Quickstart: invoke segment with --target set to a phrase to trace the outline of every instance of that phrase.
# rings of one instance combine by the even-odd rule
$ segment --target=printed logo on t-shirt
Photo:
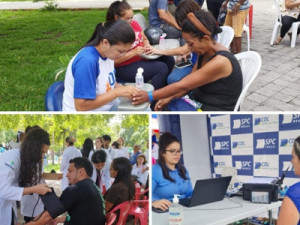
[[[108,80],[106,84],[106,92],[110,92],[112,88],[115,84],[116,83],[115,78],[115,76],[113,72],[110,72],[108,78]]]
[[[138,46],[140,46],[140,42],[141,44],[143,42],[143,38],[141,34],[141,32],[137,31],[139,32],[135,32],[136,39],[135,40],[133,44],[132,45],[131,49],[133,49]]]

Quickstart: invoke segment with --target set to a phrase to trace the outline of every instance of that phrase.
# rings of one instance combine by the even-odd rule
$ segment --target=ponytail
[[[113,21],[108,21],[104,23],[99,23],[96,27],[92,35],[85,45],[84,47],[89,46],[95,46],[99,44],[103,39],[107,39],[109,41],[110,45],[114,45],[120,43],[126,44],[130,43],[130,44],[134,42],[135,40],[135,34],[131,26],[126,21],[120,20],[117,20]]]
[[[108,9],[106,16],[106,21],[110,21],[115,20],[115,16],[122,17],[124,13],[124,11],[129,10],[133,9],[132,8],[128,3],[126,0],[122,0],[124,1],[116,1],[111,4]]]

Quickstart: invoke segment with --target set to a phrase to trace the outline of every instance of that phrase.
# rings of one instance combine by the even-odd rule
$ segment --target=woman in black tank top
[[[195,13],[188,13],[187,18],[182,25],[182,34],[191,51],[198,54],[198,61],[195,65],[191,73],[180,81],[167,86],[158,90],[151,92],[140,91],[133,96],[133,104],[138,104],[149,101],[159,100],[155,106],[155,110],[160,110],[168,104],[169,110],[184,111],[195,111],[200,109],[204,111],[233,111],[242,89],[243,81],[240,65],[234,55],[228,51],[229,50],[214,40],[215,36],[222,31],[220,27],[216,25],[216,21],[210,13],[202,10]],[[180,98],[189,93],[189,98]]]

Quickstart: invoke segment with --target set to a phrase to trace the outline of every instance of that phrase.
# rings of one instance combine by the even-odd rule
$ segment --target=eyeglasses
[[[183,153],[184,152],[180,149],[178,150],[172,149],[168,150],[166,150],[166,152],[170,152],[172,156],[173,155],[177,155],[176,154],[182,155]]]
[[[118,17],[121,19],[129,23],[131,23],[133,19],[133,17],[129,18],[128,17],[126,18]]]

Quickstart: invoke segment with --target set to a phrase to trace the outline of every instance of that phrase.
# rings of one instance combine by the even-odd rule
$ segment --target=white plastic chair
[[[274,3],[276,11],[276,20],[274,26],[270,43],[271,47],[273,45],[276,39],[280,29],[282,25],[281,10],[283,6],[284,2],[284,0],[274,0]],[[290,29],[292,33],[291,44],[291,48],[295,47],[296,44],[297,34],[298,27],[300,26],[300,22],[294,22],[292,25],[291,29]]]
[[[250,32],[249,27],[246,23],[246,20],[243,26],[243,32],[246,32],[247,36],[247,43],[248,45],[247,44],[248,50],[249,52],[250,50]],[[247,19],[248,21],[248,16]]]
[[[240,64],[243,76],[243,88],[241,93],[235,106],[234,111],[238,111],[239,108],[242,103],[245,96],[247,92],[247,90],[258,74],[260,70],[262,62],[261,61],[261,56],[256,52],[252,51],[249,51],[245,52],[239,53],[235,55]]]
[[[133,20],[137,21],[139,25],[140,25],[143,30],[144,30],[146,29],[148,25],[145,18],[142,14],[138,13],[133,16]]]
[[[232,42],[234,35],[234,29],[233,31],[232,27],[226,26],[221,26],[222,30],[222,32],[218,34],[218,37],[217,42],[223,45],[227,48],[229,48],[231,42]]]

